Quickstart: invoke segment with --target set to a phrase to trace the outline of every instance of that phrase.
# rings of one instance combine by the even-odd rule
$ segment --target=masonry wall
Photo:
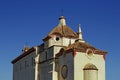
[[[40,80],[58,80],[58,72],[56,70],[56,63],[55,56],[59,51],[62,47],[58,45],[53,45],[55,46],[52,46],[46,49],[44,52],[40,53],[40,59],[39,70],[39,74]]]
[[[59,57],[59,68],[58,75],[59,73],[58,77],[59,79],[58,80],[74,80],[74,59],[72,53],[68,53],[68,54],[63,55]],[[68,71],[66,79],[63,78],[62,75],[62,71],[61,73],[62,69],[62,68],[65,64],[66,65],[68,69]]]
[[[32,53],[26,56],[20,60],[18,61],[14,64],[13,65],[13,80],[34,80],[35,74],[35,69],[34,65],[35,67],[34,60],[35,56],[35,52],[32,52]]]

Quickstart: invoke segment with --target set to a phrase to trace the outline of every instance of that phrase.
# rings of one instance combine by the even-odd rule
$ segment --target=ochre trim
[[[75,55],[77,54],[75,48],[73,51],[73,57],[77,56]]]
[[[16,58],[10,63],[14,64],[15,63],[24,57],[28,55],[32,52],[36,50],[33,48],[30,49],[26,52],[22,54]]]
[[[106,54],[103,55],[104,60],[106,60]]]

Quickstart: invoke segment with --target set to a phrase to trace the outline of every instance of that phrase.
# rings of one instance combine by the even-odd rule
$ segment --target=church
[[[105,80],[105,64],[107,51],[100,50],[94,47],[85,41],[82,36],[81,26],[79,24],[78,28],[78,32],[74,32],[66,23],[66,18],[63,16],[62,15],[59,19],[59,24],[52,30],[42,39],[43,41],[43,43],[37,46],[31,47],[24,47],[24,49],[22,49],[22,53],[12,61],[13,67],[13,80]]]

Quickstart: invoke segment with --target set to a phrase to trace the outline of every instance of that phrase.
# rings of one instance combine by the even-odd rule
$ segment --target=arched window
[[[86,65],[85,66],[83,70],[84,70],[84,80],[98,80],[98,70],[96,66],[90,63],[89,63]]]

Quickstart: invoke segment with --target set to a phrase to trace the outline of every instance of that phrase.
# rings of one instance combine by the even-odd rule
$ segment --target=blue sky
[[[120,1],[118,0],[1,0],[0,3],[0,55],[1,53],[0,60],[0,70],[1,72],[0,76],[0,80],[12,80],[12,66],[11,61],[16,57],[21,54],[21,51],[24,45],[34,46],[38,45],[42,43],[42,38],[44,38],[48,33],[50,31],[56,26],[59,22],[58,18],[61,16],[61,9],[63,9],[63,13],[66,18],[67,25],[71,27],[73,30],[77,32],[78,24],[80,23],[82,28],[83,34],[83,38],[92,45],[97,48],[108,51],[106,62],[106,80],[119,80],[120,66],[120,57],[119,59],[120,53],[120,25]]]

